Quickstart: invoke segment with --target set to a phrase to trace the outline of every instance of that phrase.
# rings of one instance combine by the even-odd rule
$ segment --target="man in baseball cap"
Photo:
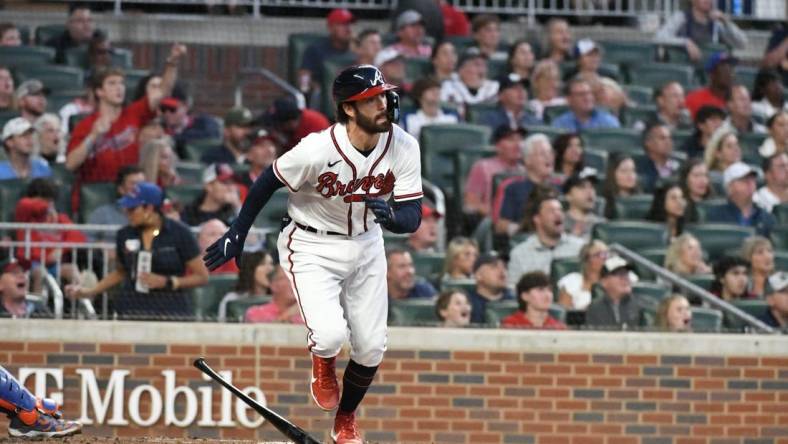
[[[185,152],[185,145],[192,140],[203,139],[218,139],[222,137],[219,125],[213,117],[203,113],[190,113],[188,102],[188,95],[181,85],[176,84],[170,96],[162,99],[159,105],[162,124],[167,134],[174,139],[176,151],[182,156]]]
[[[637,328],[640,324],[643,312],[643,305],[639,297],[632,293],[631,266],[624,258],[617,256],[610,256],[605,262],[601,271],[600,285],[603,295],[597,296],[588,307],[586,314],[586,324],[590,326],[599,327]]]
[[[181,213],[181,220],[189,226],[198,226],[207,221],[215,218],[220,220],[229,226],[241,205],[242,200],[239,191],[234,182],[234,172],[228,164],[222,163],[210,164],[202,173],[203,193],[196,199],[185,207]]]
[[[312,133],[318,132],[329,127],[331,123],[321,112],[307,108],[301,109],[292,97],[287,96],[277,98],[262,117],[262,121],[266,128],[270,130],[273,137],[282,148],[282,152],[290,151],[301,139]]]
[[[2,136],[3,146],[8,160],[0,161],[0,180],[27,178],[48,177],[53,174],[46,161],[37,157],[33,158],[33,128],[29,121],[22,117],[18,117],[8,121],[3,127]]]
[[[498,106],[482,115],[481,120],[483,124],[492,128],[497,128],[505,124],[511,127],[523,127],[543,124],[540,120],[526,110],[526,106],[528,98],[529,81],[514,73],[509,73],[498,78],[499,89],[498,90]]]
[[[397,50],[405,58],[429,58],[432,50],[430,46],[424,43],[425,33],[425,24],[422,15],[414,10],[410,9],[402,12],[398,15],[395,24],[395,32],[397,36],[397,42],[389,47]]]
[[[707,216],[708,222],[725,223],[749,227],[753,227],[758,234],[768,237],[776,222],[774,216],[763,209],[754,204],[753,199],[756,189],[756,181],[759,176],[759,172],[749,165],[742,162],[735,162],[724,170],[723,177],[728,202],[711,208]]]
[[[297,75],[296,83],[300,91],[305,94],[319,90],[323,80],[323,63],[326,59],[352,56],[351,43],[353,36],[351,25],[356,19],[348,9],[333,9],[327,16],[326,24],[329,36],[322,38],[309,46],[304,53],[301,62]]]
[[[225,114],[224,121],[223,145],[215,147],[205,152],[200,159],[201,163],[208,164],[214,163],[241,164],[245,163],[245,154],[251,144],[253,116],[249,109],[242,107],[236,107],[231,109]]]
[[[50,91],[43,85],[41,81],[34,79],[29,79],[20,84],[15,93],[16,98],[21,116],[30,122],[31,124],[46,111],[47,105],[47,100],[46,96]]]
[[[766,301],[768,305],[768,309],[758,318],[769,326],[780,329],[784,329],[788,328],[788,272],[781,271],[775,273],[768,278],[768,282],[770,289],[766,296]]]
[[[708,79],[708,84],[705,88],[698,89],[688,94],[685,101],[687,108],[694,118],[696,113],[702,106],[707,105],[715,106],[726,110],[726,100],[729,95],[734,82],[734,67],[739,61],[727,52],[716,52],[711,54],[705,63],[705,69]]]
[[[567,179],[563,186],[563,192],[568,205],[564,222],[564,228],[567,233],[589,240],[592,228],[597,223],[604,221],[605,219],[595,214],[594,211],[596,204],[596,193],[595,186],[598,182],[598,177],[596,169],[589,167],[585,167],[581,171],[574,174]]]

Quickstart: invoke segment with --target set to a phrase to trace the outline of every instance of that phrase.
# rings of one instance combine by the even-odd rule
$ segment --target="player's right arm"
[[[243,245],[247,235],[257,215],[276,190],[286,185],[278,179],[274,173],[273,166],[269,166],[255,181],[249,191],[238,216],[223,236],[207,248],[203,259],[208,269],[213,270],[235,257],[237,262],[243,249]]]

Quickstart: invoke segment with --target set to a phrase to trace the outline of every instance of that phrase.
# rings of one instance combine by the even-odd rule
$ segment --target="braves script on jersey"
[[[350,144],[345,125],[337,124],[321,132],[309,135],[290,151],[284,154],[274,162],[274,171],[278,179],[286,185],[291,192],[288,204],[288,213],[293,220],[320,230],[342,233],[352,236],[368,231],[374,224],[374,215],[366,209],[363,198],[367,196],[388,199],[392,194],[395,201],[403,201],[422,198],[422,191],[419,148],[415,139],[395,124],[388,133],[382,133],[376,146],[366,158]]]

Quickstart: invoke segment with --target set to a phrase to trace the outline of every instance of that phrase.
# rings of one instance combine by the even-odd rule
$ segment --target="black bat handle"
[[[224,379],[215,371],[209,366],[203,357],[198,357],[192,365],[220,384],[239,398],[256,411],[267,420],[278,430],[297,444],[322,444],[305,432],[285,419],[274,411],[261,404]]]

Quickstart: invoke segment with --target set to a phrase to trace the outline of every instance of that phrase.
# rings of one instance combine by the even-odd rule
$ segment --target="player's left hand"
[[[207,268],[212,271],[219,267],[231,259],[236,258],[236,265],[240,265],[240,259],[247,233],[241,233],[237,231],[235,227],[231,226],[225,234],[207,248],[203,260]]]
[[[381,198],[365,198],[366,207],[370,209],[375,215],[374,222],[385,226],[391,223],[396,219],[392,208],[386,201]]]

